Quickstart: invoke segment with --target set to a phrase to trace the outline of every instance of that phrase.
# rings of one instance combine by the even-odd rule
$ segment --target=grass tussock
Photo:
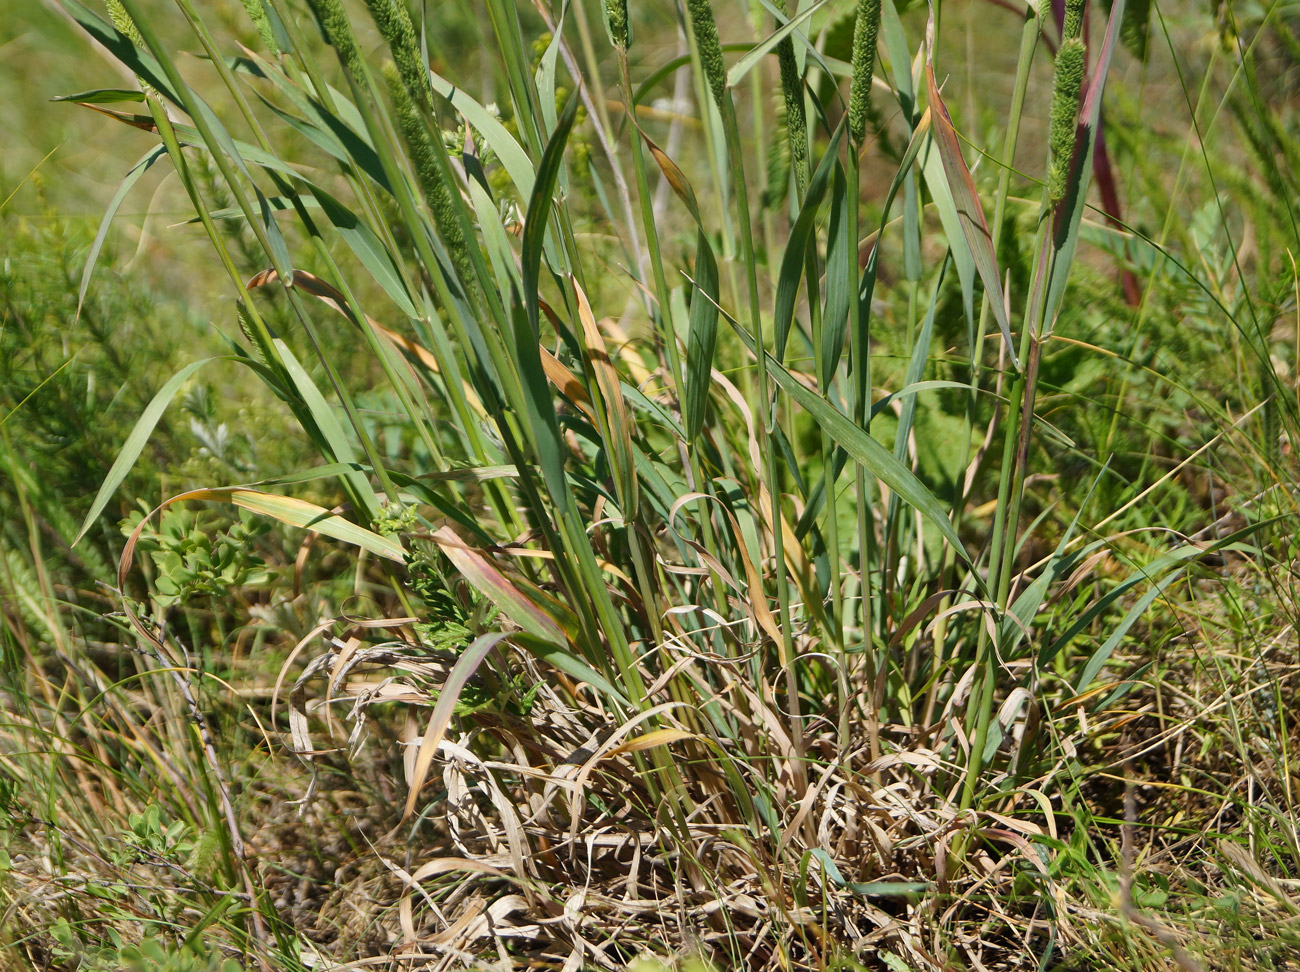
[[[403,0],[60,3],[47,14],[107,57],[68,77],[65,106],[136,140],[99,229],[66,221],[39,166],[6,191],[0,375],[0,654],[0,967],[161,972],[394,968],[815,969],[1288,969],[1297,968],[1296,645],[1297,226],[1290,213],[1295,30],[1282,12],[1159,11],[1139,3],[923,11],[893,4],[445,4],[435,16]],[[130,277],[110,272],[130,198],[150,199]]]

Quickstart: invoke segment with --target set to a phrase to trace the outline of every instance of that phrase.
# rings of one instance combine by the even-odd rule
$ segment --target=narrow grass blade
[[[102,88],[89,90],[51,98],[51,102],[70,102],[87,105],[94,104],[143,103],[145,95],[138,89]]]
[[[396,260],[369,226],[334,197],[317,186],[308,184],[313,195],[318,201],[326,216],[352,251],[386,293],[408,317],[416,318],[420,316],[407,289]]]
[[[683,203],[696,223],[697,231],[693,287],[688,322],[686,369],[686,384],[682,405],[687,439],[692,442],[697,439],[703,428],[711,382],[712,365],[716,349],[719,290],[720,283],[717,263],[692,185],[677,165],[651,138],[637,129],[668,184]]]
[[[826,4],[828,0],[819,0],[782,25],[752,48],[733,65],[727,74],[727,85],[734,88],[761,59],[774,49],[778,44],[809,20],[811,16]]]
[[[1230,547],[1234,547],[1247,538],[1287,518],[1284,514],[1259,521],[1225,536],[1208,545],[1185,545],[1159,557],[1149,564],[1137,570],[1090,606],[1053,642],[1043,644],[1038,654],[1037,664],[1040,669],[1047,665],[1082,632],[1134,588],[1145,582],[1158,582],[1169,570],[1182,570],[1189,562]]]
[[[585,354],[601,398],[600,420],[624,518],[629,521],[636,519],[638,491],[635,462],[633,453],[630,417],[623,397],[618,372],[610,358],[602,336],[587,298],[575,279],[570,278],[578,303],[578,314],[581,326],[580,332]]]
[[[940,95],[934,73],[934,14],[932,9],[927,29],[926,76],[928,99],[934,137],[942,159],[949,192],[958,215],[965,240],[985,288],[990,307],[1002,333],[1007,352],[1014,366],[1019,367],[1002,289],[1001,278],[990,230],[973,180],[964,159],[952,119]],[[959,246],[959,240],[950,240],[950,246]]]
[[[530,198],[525,223],[522,253],[522,276],[524,288],[524,302],[535,339],[538,332],[539,317],[538,292],[543,245],[552,206],[552,196],[563,159],[564,150],[575,119],[579,99],[576,92],[570,95],[544,152]]]
[[[561,515],[569,510],[572,504],[564,470],[566,450],[562,440],[539,344],[536,325],[517,301],[512,301],[511,314],[515,357],[524,399],[524,411],[532,431],[531,444],[552,502]],[[532,306],[538,306],[535,298]]]
[[[137,421],[105,478],[73,542],[74,547],[86,534],[139,457],[158,422],[172,400],[192,374],[213,361],[236,360],[233,356],[223,356],[218,358],[209,358],[190,363],[172,376],[156,394]]]
[[[881,13],[881,34],[888,57],[896,95],[909,127],[916,111],[916,97],[912,73],[912,59],[898,12],[894,0],[882,0]]]
[[[174,103],[179,102],[156,59],[118,32],[113,25],[96,14],[78,0],[60,0],[60,4],[89,35],[134,74],[144,79],[148,84]]]
[[[263,102],[276,117],[351,170],[360,174],[364,173],[386,190],[391,191],[391,184],[374,149],[353,131],[337,119],[333,119],[334,124],[326,126],[318,125],[287,112],[263,98]],[[320,113],[325,114],[324,109],[317,108]]]
[[[917,334],[905,378],[905,387],[920,384],[929,357],[929,351],[933,333],[935,316],[940,299],[942,286],[950,261],[945,261],[936,278],[930,302]],[[901,413],[895,435],[895,457],[901,462],[906,461],[908,442],[911,436],[916,408],[916,399],[914,395],[903,398]]]
[[[145,155],[130,169],[118,187],[109,203],[90,248],[82,273],[78,295],[76,318],[79,319],[92,274],[111,224],[127,194],[143,174],[160,158],[166,154],[166,147],[160,144]]]
[[[284,368],[326,447],[338,463],[355,464],[356,457],[342,424],[303,366],[282,339],[274,338],[273,344]],[[367,517],[374,517],[381,504],[366,476],[351,470],[345,476],[359,501],[364,504]]]
[[[627,710],[635,708],[621,691],[583,660],[550,639],[542,638],[520,631],[513,636],[512,642],[558,670],[580,681],[586,683]]]
[[[969,562],[965,549],[939,501],[921,481],[873,438],[830,402],[808,388],[791,374],[784,366],[765,353],[767,369],[782,390],[812,417],[836,444],[888,486],[902,499],[928,519],[952,545],[959,555]],[[753,336],[736,321],[728,317],[729,322],[752,353],[757,353]]]

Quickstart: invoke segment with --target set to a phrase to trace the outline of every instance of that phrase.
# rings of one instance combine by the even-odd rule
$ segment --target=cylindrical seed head
[[[867,120],[869,112],[872,83],[881,12],[881,0],[859,0],[853,40],[849,114],[849,135],[854,146],[860,146],[865,138]]]
[[[1087,0],[1066,0],[1064,19],[1062,34],[1063,40],[1076,37],[1080,35]]]
[[[1086,49],[1082,41],[1077,37],[1067,39],[1058,51],[1055,68],[1053,96],[1050,111],[1049,144],[1050,151],[1049,186],[1052,202],[1058,202],[1065,196],[1069,177],[1069,169],[1074,149],[1076,127],[1081,97],[1081,90],[1086,60]]]
[[[410,160],[439,234],[447,247],[459,273],[466,282],[472,279],[473,269],[444,169],[436,154],[444,150],[433,139],[419,109],[408,92],[398,69],[391,62],[382,70],[393,102],[398,127],[407,145]]]
[[[625,51],[630,47],[631,37],[627,0],[604,0],[603,7],[606,28],[611,42],[617,49]]]
[[[144,43],[136,25],[129,14],[118,0],[105,0],[105,5],[111,21],[115,29],[128,38],[138,47],[143,47]]]
[[[714,99],[720,111],[725,103],[726,87],[726,72],[716,24],[709,0],[688,0],[688,10],[702,65]]]
[[[427,73],[423,66],[415,30],[403,0],[366,0],[367,6],[380,33],[388,44],[403,84],[412,97],[428,103],[429,84]]]
[[[327,41],[336,51],[347,72],[355,79],[359,81],[365,76],[364,63],[347,15],[340,0],[308,0],[319,22]]]
[[[273,31],[262,0],[241,0],[243,7],[257,30],[269,52],[273,55],[279,55],[281,52],[275,39]]]

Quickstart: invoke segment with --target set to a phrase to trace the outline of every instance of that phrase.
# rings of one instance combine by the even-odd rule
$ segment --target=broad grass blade
[[[843,120],[834,133],[820,162],[811,179],[799,213],[789,231],[778,276],[775,303],[775,353],[778,360],[784,360],[784,354],[792,324],[800,285],[806,267],[805,254],[828,183],[835,168],[839,142],[845,130],[846,124]]]
[[[513,621],[532,634],[560,645],[568,644],[568,638],[561,624],[535,600],[528,597],[484,554],[468,545],[445,525],[433,533],[432,538],[465,579],[495,604]]]
[[[462,88],[452,84],[431,71],[430,78],[434,90],[449,101],[481,135],[505,168],[523,198],[531,197],[535,176],[533,166],[527,154],[517,141],[495,116],[475,100]]]
[[[837,160],[833,179],[830,218],[827,247],[825,308],[822,319],[820,383],[823,389],[830,388],[844,348],[851,302],[855,297],[854,289],[857,277],[857,245],[850,222],[846,177],[842,166]]]
[[[702,227],[697,231],[694,289],[690,307],[686,365],[686,387],[683,404],[683,409],[688,441],[694,442],[702,432],[708,404],[713,360],[716,351],[719,287],[718,266],[708,238]]]

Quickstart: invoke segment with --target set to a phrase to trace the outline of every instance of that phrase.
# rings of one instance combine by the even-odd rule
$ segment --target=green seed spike
[[[389,62],[382,71],[389,88],[399,129],[407,145],[411,163],[439,232],[450,253],[462,280],[467,281],[474,279],[474,272],[461,228],[443,172],[434,153],[444,150],[434,141],[400,74],[400,69]]]
[[[1087,0],[1067,0],[1066,4],[1062,34],[1064,41],[1080,35]]]
[[[791,153],[790,140],[778,141],[773,144],[767,156],[766,181],[761,200],[762,206],[766,209],[776,208],[787,196],[791,165]],[[777,127],[786,127],[785,107],[783,102],[775,108],[776,122]]]
[[[334,47],[347,72],[353,77],[359,80],[365,78],[364,63],[341,0],[308,0],[320,24],[328,43]]]
[[[137,27],[129,14],[118,0],[105,0],[105,5],[111,21],[115,29],[120,33],[131,40],[137,47],[144,47],[143,41]]]
[[[238,299],[236,303],[237,325],[263,365],[272,366],[273,359],[265,343],[252,323],[246,303],[243,299]]]
[[[403,0],[366,0],[366,4],[379,31],[388,44],[401,79],[412,98],[429,101],[429,86],[427,74],[422,65],[415,30]]]
[[[872,81],[881,13],[881,0],[859,0],[853,40],[848,133],[854,145],[860,147],[865,137],[870,104]]]
[[[726,92],[726,72],[716,24],[709,0],[688,0],[687,6],[700,57],[714,100],[720,111],[723,109]]]
[[[803,199],[807,189],[808,174],[807,151],[807,127],[803,94],[803,83],[798,71],[793,42],[788,36],[778,45],[777,50],[785,108],[784,118],[788,139],[790,161],[794,169],[799,200]],[[786,0],[778,0],[778,6],[782,14],[787,13]]]
[[[262,0],[241,0],[244,9],[257,30],[269,52],[274,55],[279,55],[281,52],[275,40],[273,31]]]
[[[1083,77],[1086,60],[1086,49],[1082,39],[1072,37],[1063,42],[1056,58],[1053,95],[1050,112],[1049,145],[1050,149],[1049,186],[1052,203],[1059,202],[1066,194],[1070,164],[1073,153]]]
[[[619,50],[625,51],[630,47],[631,37],[628,8],[626,0],[605,0],[603,5],[605,24],[611,43]]]

